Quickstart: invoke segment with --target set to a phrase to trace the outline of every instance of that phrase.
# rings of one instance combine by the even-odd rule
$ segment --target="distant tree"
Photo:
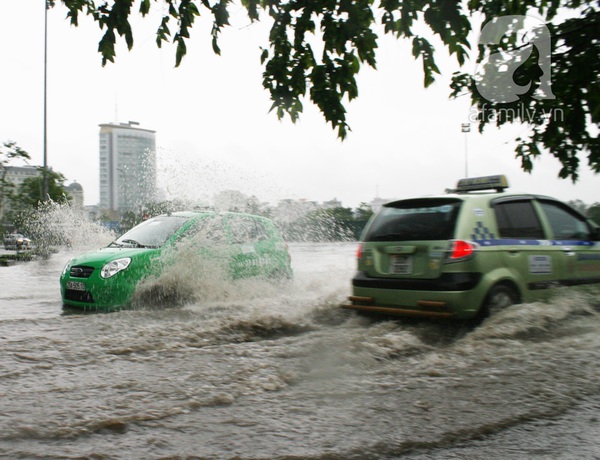
[[[594,221],[596,224],[600,225],[600,203],[595,203],[587,209],[587,214],[586,212],[587,217]]]
[[[29,154],[18,146],[15,142],[4,142],[0,148],[0,217],[2,219],[5,203],[14,190],[14,185],[11,181],[7,179],[8,167],[11,162],[16,159],[25,160],[29,160],[31,159]]]
[[[64,186],[65,176],[48,168],[46,171],[48,186],[47,194],[44,199],[44,185],[43,168],[39,167],[39,176],[26,178],[10,197],[10,210],[7,214],[8,219],[34,241],[36,252],[47,257],[51,252],[51,247],[55,245],[69,244],[70,236],[65,227],[56,221],[54,212],[64,205],[70,203],[72,198]]]
[[[568,201],[567,205],[568,204],[573,208],[582,214],[585,215],[588,207],[583,201],[578,199],[579,200],[574,200]]]
[[[132,211],[125,212],[120,221],[120,230],[124,232],[132,228],[136,225],[140,223],[142,219],[142,216],[137,214]]]
[[[250,214],[263,216],[266,217],[270,217],[271,210],[265,203],[261,203],[259,199],[255,195],[251,195],[247,200],[246,206],[243,212]]]
[[[431,38],[438,40],[442,48],[455,57],[460,67],[467,62],[469,49],[478,49],[479,75],[455,74],[452,85],[452,96],[467,95],[478,110],[477,121],[481,132],[487,124],[525,123],[532,129],[518,139],[516,154],[524,171],[532,171],[534,159],[545,149],[562,163],[559,177],[577,180],[581,156],[587,155],[588,166],[595,172],[600,172],[600,147],[597,134],[600,126],[599,90],[600,56],[600,0],[472,0],[465,2],[450,0],[379,0],[377,4],[370,0],[241,0],[251,22],[267,15],[272,23],[267,45],[262,48],[263,85],[269,92],[278,117],[288,116],[295,122],[303,110],[303,100],[307,95],[343,140],[348,132],[345,104],[358,96],[357,74],[363,64],[376,68],[376,51],[380,32],[412,41],[412,56],[422,61],[425,87],[431,86],[439,72]],[[157,46],[169,41],[176,44],[175,65],[179,65],[186,52],[186,41],[202,9],[213,17],[212,42],[215,53],[219,54],[218,36],[229,21],[230,0],[139,0],[139,13],[146,17],[154,4],[163,16],[156,33]],[[98,46],[103,65],[115,59],[117,35],[123,37],[130,50],[134,43],[131,20],[133,0],[102,1],[98,6],[94,0],[61,0],[68,9],[67,18],[77,27],[80,14],[90,15],[104,32]],[[542,27],[531,30],[521,18],[538,14],[542,19]],[[481,20],[483,27],[481,34],[472,32],[473,19]],[[514,87],[514,99],[496,96]],[[48,0],[48,5],[52,7],[56,1]]]
[[[363,229],[373,214],[373,211],[370,204],[363,202],[359,206],[355,211],[355,235],[357,239],[359,239]]]
[[[289,229],[285,233],[288,240],[320,242],[333,241],[346,241],[354,239],[354,218],[351,208],[337,207],[335,208],[324,208],[313,211],[301,217],[289,225]]]
[[[363,202],[359,204],[358,208],[356,208],[355,216],[357,221],[364,221],[364,222],[368,221],[373,214],[373,211],[370,204],[368,203]]]
[[[99,222],[103,223],[107,223],[113,220],[112,219],[108,212],[104,211],[103,211],[97,219]]]
[[[40,175],[25,179],[16,192],[11,195],[11,209],[19,211],[38,208],[45,200],[43,196],[43,168],[39,167]],[[63,174],[54,171],[50,169],[46,172],[48,180],[48,196],[51,201],[58,202],[70,202],[72,198],[65,188],[64,183],[66,179]]]

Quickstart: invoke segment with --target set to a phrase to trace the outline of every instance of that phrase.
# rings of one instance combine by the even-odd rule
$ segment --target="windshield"
[[[457,215],[462,201],[454,199],[419,199],[400,201],[384,206],[371,224],[364,240],[369,241],[404,241],[427,240],[444,240],[453,238]]]
[[[156,248],[162,246],[188,219],[187,217],[177,216],[160,216],[148,220],[138,225],[127,232],[120,237],[114,242],[110,246],[149,248]]]

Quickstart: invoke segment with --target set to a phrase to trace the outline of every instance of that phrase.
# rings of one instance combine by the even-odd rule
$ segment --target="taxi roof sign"
[[[494,189],[500,192],[509,187],[508,181],[505,175],[496,175],[492,176],[488,176],[472,178],[466,178],[459,180],[456,188],[456,192],[461,192],[478,191]]]

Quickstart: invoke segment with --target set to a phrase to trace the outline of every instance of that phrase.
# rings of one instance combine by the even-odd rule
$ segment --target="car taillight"
[[[359,244],[357,248],[356,256],[358,260],[361,260],[363,255],[363,244]]]
[[[467,241],[459,240],[455,240],[451,242],[451,245],[448,258],[449,262],[457,261],[461,260],[466,259],[472,256],[476,248],[475,244]]]

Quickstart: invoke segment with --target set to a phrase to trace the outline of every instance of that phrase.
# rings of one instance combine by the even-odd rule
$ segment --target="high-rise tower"
[[[131,121],[127,123],[116,123],[100,124],[99,147],[100,169],[100,208],[111,211],[117,211],[121,213],[129,211],[138,212],[145,205],[153,201],[156,188],[156,172],[155,131],[138,127],[139,123]]]

